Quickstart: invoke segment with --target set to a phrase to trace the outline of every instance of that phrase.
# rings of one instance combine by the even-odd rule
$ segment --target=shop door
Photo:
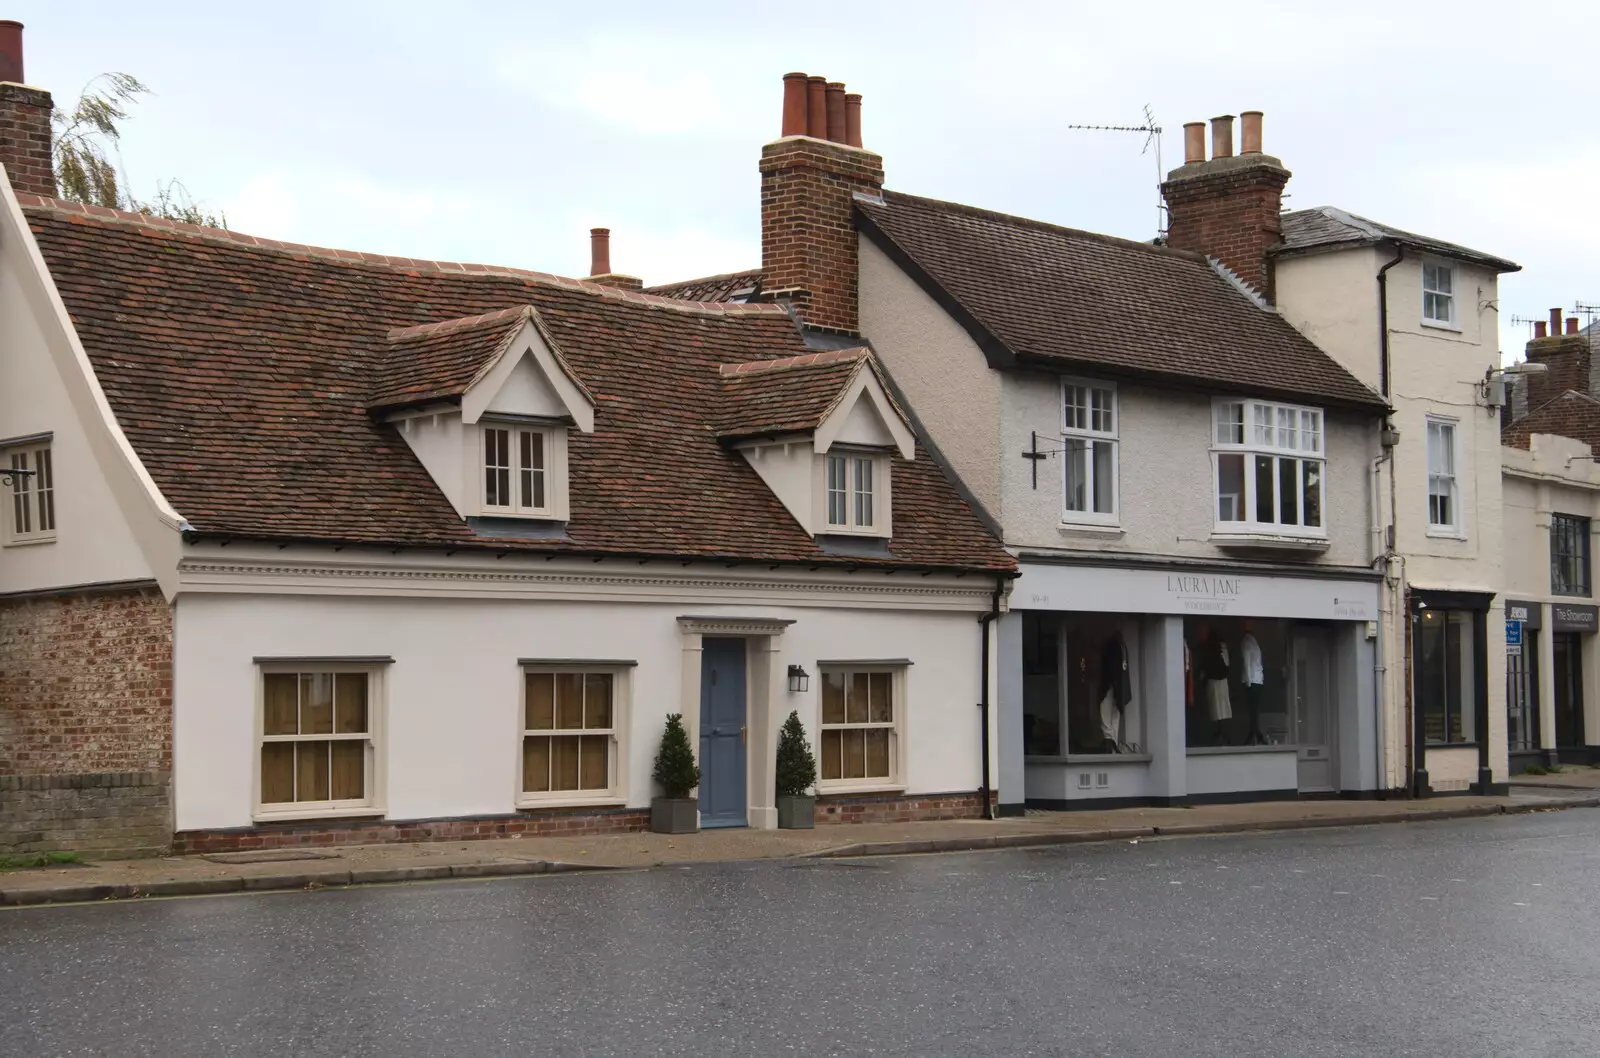
[[[745,826],[747,821],[746,694],[746,652],[744,639],[706,637],[702,644],[702,688],[700,730],[700,755],[699,814],[702,828]]]
[[[1298,748],[1298,785],[1301,792],[1327,792],[1335,789],[1330,733],[1331,727],[1329,712],[1332,699],[1330,651],[1326,637],[1316,633],[1302,632],[1293,636],[1292,661],[1290,739]]]
[[[1579,634],[1558,632],[1553,637],[1555,728],[1556,745],[1563,748],[1584,746],[1582,686],[1581,641]]]

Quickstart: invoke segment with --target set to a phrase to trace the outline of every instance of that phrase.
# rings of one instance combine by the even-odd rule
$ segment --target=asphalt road
[[[0,911],[0,1051],[7,1055],[650,1055],[1048,1055],[1055,1056],[1586,1055],[1600,1052],[1600,809],[1447,823],[842,862],[785,862]]]

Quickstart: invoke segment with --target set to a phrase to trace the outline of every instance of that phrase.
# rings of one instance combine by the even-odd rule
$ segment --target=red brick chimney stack
[[[1269,300],[1272,296],[1268,251],[1282,242],[1280,215],[1283,189],[1291,175],[1278,158],[1262,153],[1262,111],[1244,111],[1239,154],[1234,153],[1233,133],[1234,115],[1222,115],[1211,120],[1212,157],[1205,158],[1205,124],[1197,122],[1185,123],[1185,164],[1169,173],[1162,189],[1168,205],[1167,245],[1214,257]]]
[[[1575,317],[1568,317],[1566,320],[1566,335],[1575,335],[1579,334],[1579,320]]]
[[[1580,334],[1576,317],[1566,319],[1566,333],[1562,333],[1562,309],[1550,309],[1550,322],[1535,321],[1534,338],[1526,345],[1526,357],[1529,362],[1545,364],[1547,369],[1546,373],[1526,376],[1528,412],[1534,410],[1570,391],[1590,394],[1591,364],[1592,352],[1587,338]]]
[[[643,281],[638,277],[612,272],[610,258],[610,228],[597,227],[590,230],[591,240],[591,273],[588,278],[589,282],[622,289],[638,291],[643,289]]]
[[[792,72],[784,77],[781,138],[764,146],[760,163],[763,253],[764,297],[788,303],[809,328],[850,335],[859,335],[859,272],[853,200],[856,195],[880,196],[884,177],[881,157],[861,147],[861,96],[845,92],[845,84]]]
[[[51,125],[52,99],[48,92],[24,85],[23,24],[0,19],[0,164],[15,191],[51,196],[57,194],[53,168]]]

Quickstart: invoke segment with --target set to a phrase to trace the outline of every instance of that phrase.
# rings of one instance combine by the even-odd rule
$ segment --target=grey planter
[[[658,797],[652,799],[650,823],[652,832],[667,834],[688,834],[698,832],[698,805],[697,798],[674,798]]]
[[[783,829],[814,829],[815,797],[811,795],[779,795],[777,801],[778,828]]]

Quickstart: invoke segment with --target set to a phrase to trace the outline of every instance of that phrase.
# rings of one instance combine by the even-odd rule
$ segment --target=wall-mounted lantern
[[[795,664],[790,664],[787,670],[789,691],[799,693],[807,691],[809,687],[809,675],[802,666]]]

